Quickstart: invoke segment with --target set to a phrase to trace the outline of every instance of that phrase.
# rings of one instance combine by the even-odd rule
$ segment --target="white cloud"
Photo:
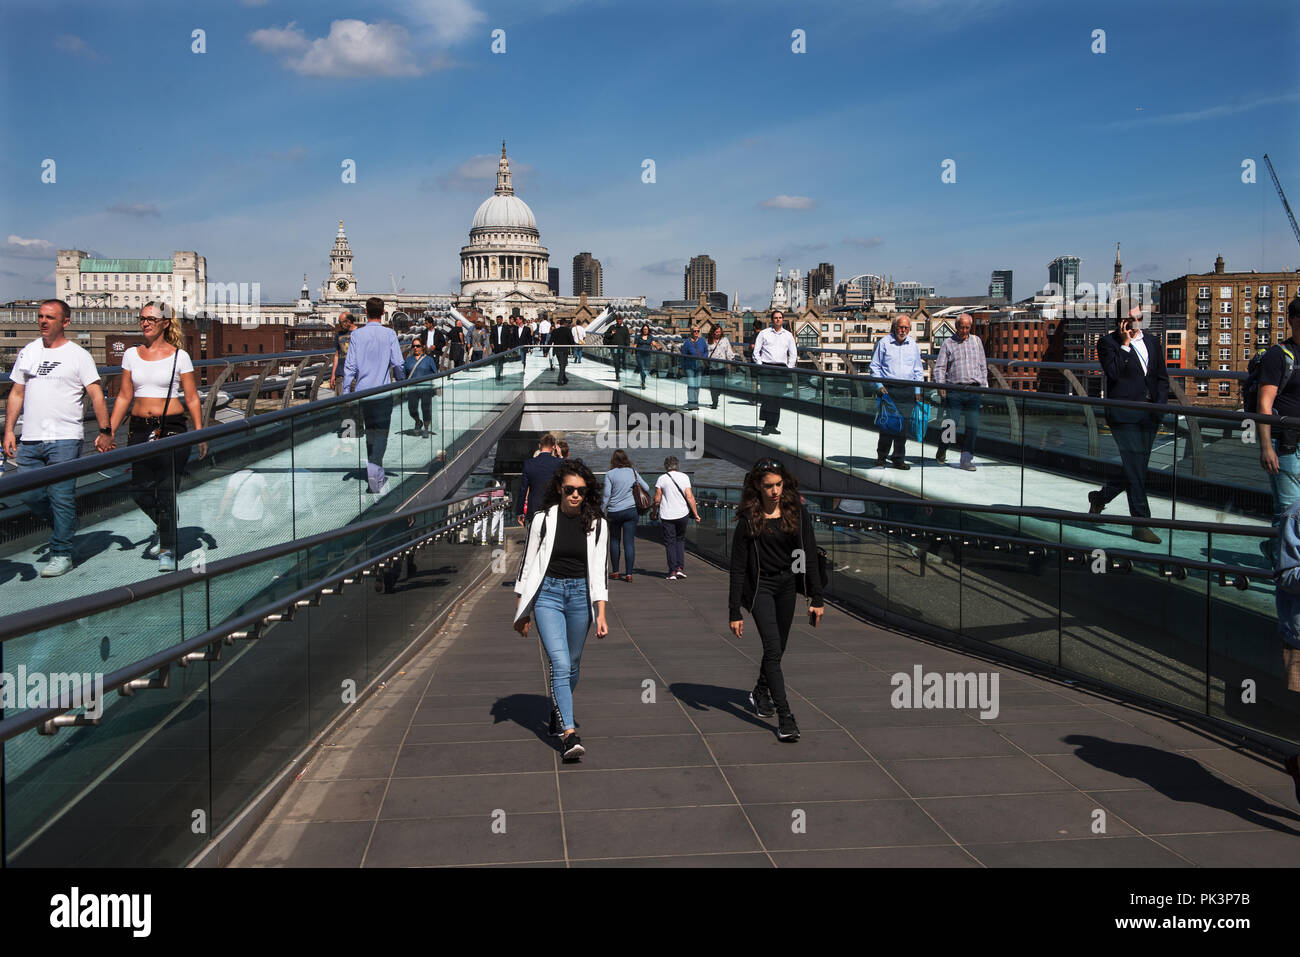
[[[494,187],[500,159],[499,154],[478,154],[462,162],[451,172],[437,176],[436,184],[439,188],[478,193]],[[520,185],[520,177],[526,177],[533,167],[529,164],[519,163],[512,159],[510,163],[513,184],[518,192]],[[434,181],[425,180],[420,187],[426,191],[434,189]]]
[[[157,205],[149,203],[136,203],[134,204],[116,204],[107,208],[107,212],[117,215],[121,215],[138,218],[160,217],[160,211]]]
[[[761,208],[772,209],[806,210],[811,209],[817,204],[809,197],[780,194],[763,201],[759,204]]]
[[[3,254],[11,257],[27,259],[45,259],[56,255],[56,248],[54,243],[43,239],[27,239],[14,234],[10,234],[3,248]]]
[[[268,52],[285,54],[283,65],[300,75],[334,77],[379,76],[416,76],[452,65],[444,54],[416,55],[409,32],[401,25],[383,22],[371,24],[360,20],[333,20],[328,36],[311,40],[292,22],[283,27],[253,31],[249,36],[250,43]]]
[[[60,52],[71,55],[83,56],[91,60],[101,60],[101,56],[89,47],[83,39],[77,36],[68,34],[57,35],[54,41],[54,45]]]
[[[462,41],[486,19],[486,15],[467,0],[406,0],[406,6],[411,18],[432,29],[437,45],[446,46]]]
[[[861,248],[872,248],[880,246],[884,244],[884,240],[879,237],[855,237],[844,240],[845,244],[855,246]]]
[[[661,276],[679,276],[683,274],[686,263],[679,259],[666,259],[641,266],[641,270],[652,275]]]
[[[296,22],[292,21],[282,28],[268,28],[256,30],[249,34],[249,42],[267,52],[277,53],[284,52],[295,52],[307,49],[310,45],[310,41],[302,31],[296,27]]]
[[[1263,107],[1300,101],[1300,90],[1287,93],[1248,101],[1224,104],[1200,110],[1162,115],[1151,115],[1145,118],[1136,118],[1115,124],[1116,127],[1130,127],[1150,124],[1159,125],[1168,125],[1197,122],[1249,111]]]

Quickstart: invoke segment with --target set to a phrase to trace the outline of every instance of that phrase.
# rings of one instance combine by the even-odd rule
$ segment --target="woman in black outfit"
[[[764,458],[746,476],[731,549],[729,612],[730,628],[737,638],[743,638],[742,607],[749,609],[762,641],[763,657],[757,682],[749,701],[759,716],[778,715],[778,739],[793,742],[799,738],[799,730],[789,707],[781,665],[788,639],[798,592],[809,597],[810,625],[817,626],[824,609],[811,516],[800,502],[796,481],[776,459]]]

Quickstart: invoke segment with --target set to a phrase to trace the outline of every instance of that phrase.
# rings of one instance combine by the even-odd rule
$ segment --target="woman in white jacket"
[[[608,531],[601,509],[601,483],[580,459],[565,460],[556,470],[546,490],[542,507],[532,519],[523,562],[514,588],[519,597],[513,627],[527,637],[531,617],[537,618],[538,632],[549,660],[549,688],[552,700],[551,735],[562,736],[561,750],[564,761],[576,761],[585,751],[575,730],[572,695],[578,681],[580,661],[587,634],[594,620],[598,640],[609,632],[606,620]]]

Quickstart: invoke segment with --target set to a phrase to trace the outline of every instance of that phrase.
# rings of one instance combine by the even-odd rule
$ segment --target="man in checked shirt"
[[[956,334],[945,341],[934,364],[933,378],[936,383],[956,385],[988,387],[986,354],[980,337],[972,334],[973,318],[964,312],[956,321]],[[960,469],[974,472],[973,455],[978,434],[980,394],[973,391],[940,389],[940,395],[945,401],[948,418],[952,418],[954,429],[958,415],[964,419],[964,430],[961,441]],[[936,459],[940,463],[945,462],[948,445],[943,439],[947,429],[946,422],[941,432]]]

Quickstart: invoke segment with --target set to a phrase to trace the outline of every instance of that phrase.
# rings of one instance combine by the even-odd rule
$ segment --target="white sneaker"
[[[671,581],[675,581],[678,577],[676,573],[671,573],[666,576],[666,580]]]
[[[56,555],[49,559],[40,572],[40,577],[55,577],[60,576],[71,570],[73,566],[72,560],[69,556],[61,555]]]
[[[390,492],[390,484],[386,478],[385,480],[379,489],[375,493],[375,500],[377,501]]]
[[[171,550],[160,549],[158,553],[159,561],[159,567],[158,569],[160,573],[173,572],[177,570],[177,564],[175,556]]]

